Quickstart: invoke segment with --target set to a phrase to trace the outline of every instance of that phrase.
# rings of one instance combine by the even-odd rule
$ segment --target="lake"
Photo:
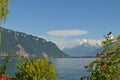
[[[87,72],[87,70],[83,67],[86,65],[87,65],[94,60],[96,59],[94,58],[52,58],[54,59],[50,59],[54,64],[56,66],[56,70],[59,75],[58,78],[58,80],[80,80],[81,77],[89,74],[89,72]],[[19,60],[14,59],[9,62],[11,63],[10,66],[11,66],[8,72],[8,74],[12,75],[10,76],[15,76],[13,75],[16,70],[16,65],[18,64]],[[0,60],[0,64],[2,61],[3,60]]]

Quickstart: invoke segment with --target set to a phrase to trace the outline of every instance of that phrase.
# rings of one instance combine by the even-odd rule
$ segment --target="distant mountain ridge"
[[[77,45],[71,48],[64,48],[63,51],[64,52],[70,55],[71,56],[95,56],[96,53],[101,51],[102,49],[102,40],[90,40],[85,39],[81,40],[78,40],[76,44]]]
[[[30,35],[20,32],[18,32],[11,30],[3,28],[1,28],[2,38],[2,42],[0,48],[0,54],[7,53],[11,54],[12,55],[31,55],[42,56],[47,55],[49,57],[67,57],[68,55],[61,51],[54,43],[50,41],[46,41],[45,39]]]

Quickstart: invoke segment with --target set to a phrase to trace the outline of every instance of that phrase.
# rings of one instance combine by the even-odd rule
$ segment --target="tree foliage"
[[[2,22],[6,22],[7,18],[7,17],[9,14],[9,4],[10,0],[0,0],[0,28],[2,23]],[[0,31],[0,43],[2,42],[2,38],[1,40],[2,36]],[[1,31],[1,27],[0,29]]]
[[[120,80],[120,35],[116,38],[118,39],[113,39],[107,40],[105,41],[103,47],[103,51],[101,52],[99,56],[96,56],[97,58],[95,61],[91,62],[89,66],[88,65],[88,69],[91,73],[91,75],[84,77],[87,78],[89,80]],[[82,77],[81,79],[83,79]]]
[[[2,41],[2,33],[0,31],[0,45]],[[0,28],[0,30],[1,30],[1,29]]]
[[[34,59],[29,59],[25,61],[25,60],[20,62],[18,66],[18,72],[17,70],[16,75],[17,79],[24,80],[56,80],[57,78],[57,74],[55,70],[55,67],[52,62],[47,60],[48,59],[43,60],[36,58]]]
[[[9,66],[8,63],[11,58],[11,57],[8,53],[8,55],[4,57],[3,64],[4,65],[0,66],[0,76],[5,75],[9,67],[7,66]]]
[[[0,23],[5,22],[7,19],[7,17],[9,13],[9,8],[8,10],[10,0],[0,0]]]

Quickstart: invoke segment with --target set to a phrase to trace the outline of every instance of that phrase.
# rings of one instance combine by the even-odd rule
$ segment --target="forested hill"
[[[2,37],[2,42],[0,48],[0,54],[6,54],[8,53],[12,55],[34,55],[39,56],[43,57],[41,56],[56,57],[66,57],[69,55],[67,55],[60,50],[54,43],[50,41],[46,41],[46,40],[35,36],[24,34],[26,33],[18,32],[11,30],[3,28],[1,29]]]

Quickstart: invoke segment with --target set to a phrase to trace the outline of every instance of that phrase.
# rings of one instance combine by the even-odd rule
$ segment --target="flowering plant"
[[[2,75],[0,78],[0,80],[7,80],[7,79],[6,75]]]
[[[89,66],[88,67],[88,71],[92,72],[91,73],[90,75],[82,77],[81,80],[84,80],[82,79],[87,78],[89,80],[120,80],[120,35],[116,38],[118,39],[113,39],[107,40],[104,42],[103,49],[101,53],[97,53],[96,55],[97,59],[95,61],[91,62]]]

